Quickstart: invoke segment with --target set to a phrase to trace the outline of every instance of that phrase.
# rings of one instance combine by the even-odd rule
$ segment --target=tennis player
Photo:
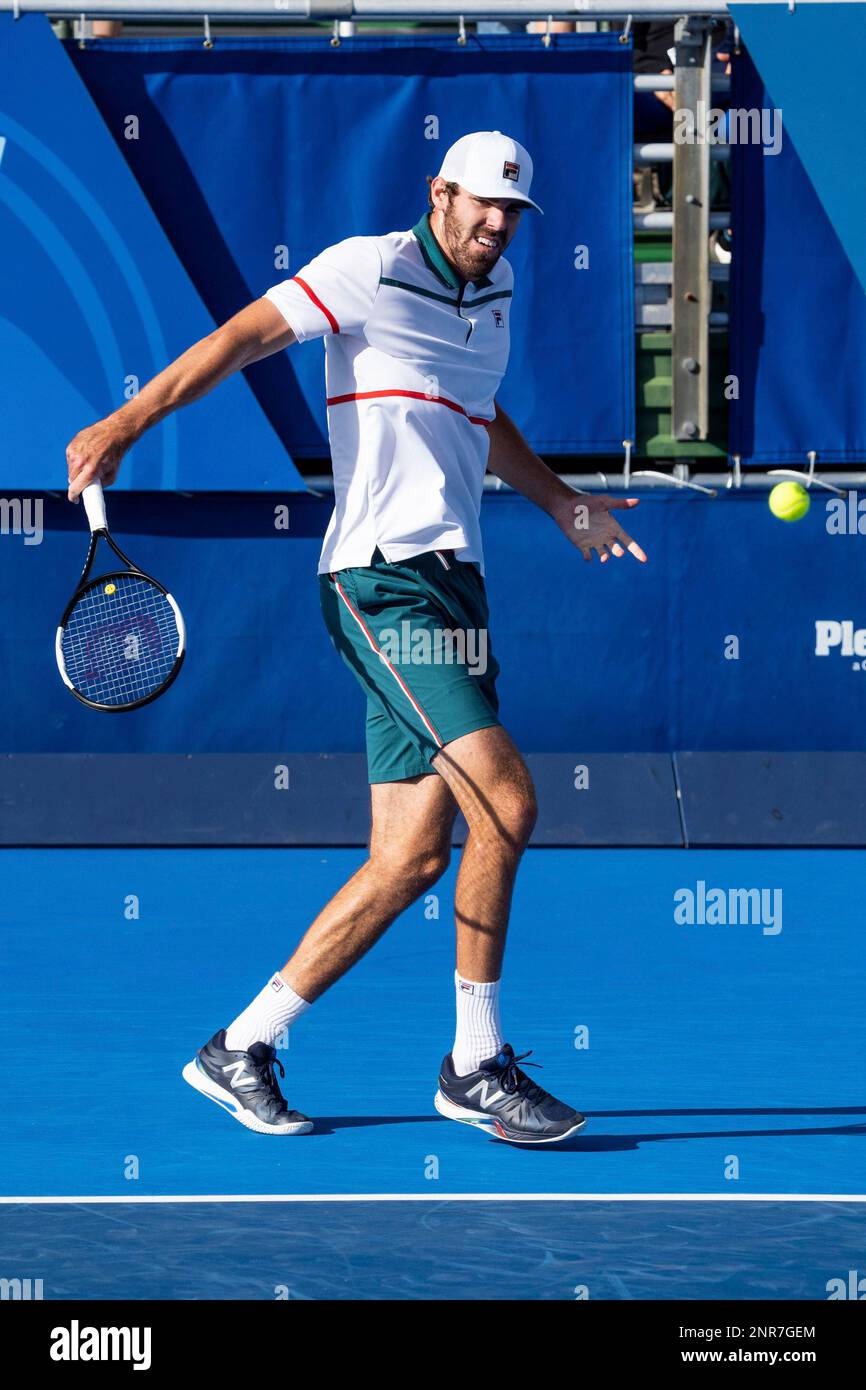
[[[452,828],[459,807],[469,827],[456,884],[456,1034],[442,1065],[434,1104],[441,1114],[518,1144],[566,1141],[586,1122],[578,1111],[547,1093],[524,1073],[500,1023],[500,980],[514,878],[537,815],[528,768],[498,718],[497,663],[490,648],[479,514],[485,468],[538,505],[585,559],[646,555],[617,522],[615,512],[638,501],[576,494],[535,454],[494,398],[508,364],[513,271],[504,254],[526,210],[542,211],[530,197],[532,160],[521,144],[496,130],[466,134],[447,151],[438,176],[428,180],[428,208],[411,230],[349,238],[331,246],[178,358],[117,412],[78,434],[67,449],[72,500],[95,478],[112,483],[123,455],[147,428],[263,357],[318,337],[326,338],[326,391],[336,501],[318,564],[322,611],[332,642],[359,681],[367,701],[366,736],[373,813],[369,858],[312,922],[290,959],[226,1028],[217,1032],[184,1069],[185,1080],[255,1133],[296,1135],[314,1127],[308,1117],[288,1107],[275,1076],[276,1044],[321,995],[371,948],[395,919],[438,880],[449,863]]]

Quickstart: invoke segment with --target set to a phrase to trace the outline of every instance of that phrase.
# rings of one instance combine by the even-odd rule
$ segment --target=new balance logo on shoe
[[[222,1067],[223,1074],[234,1073],[230,1083],[232,1088],[236,1089],[246,1085],[255,1085],[257,1080],[246,1071],[244,1062],[240,1060]]]
[[[504,1099],[506,1093],[495,1087],[495,1083],[483,1078],[479,1083],[466,1092],[466,1100],[470,1099],[481,1093],[478,1102],[481,1108],[489,1108],[499,1100]],[[489,1093],[493,1086],[493,1095]]]

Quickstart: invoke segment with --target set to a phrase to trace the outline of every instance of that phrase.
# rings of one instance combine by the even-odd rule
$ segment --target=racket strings
[[[176,614],[166,595],[146,576],[116,574],[96,581],[80,596],[66,620],[61,646],[67,676],[77,691],[89,701],[109,707],[122,706],[148,697],[162,686],[175,668],[180,641]]]

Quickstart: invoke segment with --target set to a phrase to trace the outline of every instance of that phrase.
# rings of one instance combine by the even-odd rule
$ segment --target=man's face
[[[524,205],[507,199],[485,199],[477,197],[460,188],[457,194],[449,198],[444,181],[436,180],[432,189],[437,213],[436,228],[448,254],[465,280],[474,280],[489,273],[510,242],[516,230]]]

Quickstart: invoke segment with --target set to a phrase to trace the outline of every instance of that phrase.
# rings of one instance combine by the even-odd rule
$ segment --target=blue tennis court
[[[820,1298],[834,1262],[847,1271],[864,1234],[863,1207],[843,1200],[866,1193],[866,1106],[862,1094],[864,965],[857,927],[864,856],[851,851],[529,851],[519,882],[507,959],[506,1028],[517,1049],[530,1037],[545,1085],[587,1113],[587,1128],[565,1146],[527,1152],[441,1119],[432,1108],[437,1068],[452,1039],[450,871],[431,900],[404,914],[374,951],[293,1028],[283,1058],[287,1099],[316,1119],[313,1134],[277,1144],[249,1135],[182,1082],[180,1068],[285,953],[302,925],[361,859],[361,852],[317,850],[7,851],[3,906],[4,1054],[20,1059],[7,1075],[4,1181],[6,1237],[20,1265],[39,1250],[57,1296],[124,1297],[251,1297],[278,1272],[285,1236],[303,1236],[286,1276],[296,1296],[412,1296],[435,1265],[450,1296],[478,1297],[489,1279],[523,1280],[529,1297],[569,1297],[569,1279],[605,1297]],[[677,901],[699,884],[774,891],[763,919],[715,925],[676,922]],[[29,1204],[27,1199],[64,1199],[62,1208]],[[529,1209],[518,1198],[558,1198]]]

